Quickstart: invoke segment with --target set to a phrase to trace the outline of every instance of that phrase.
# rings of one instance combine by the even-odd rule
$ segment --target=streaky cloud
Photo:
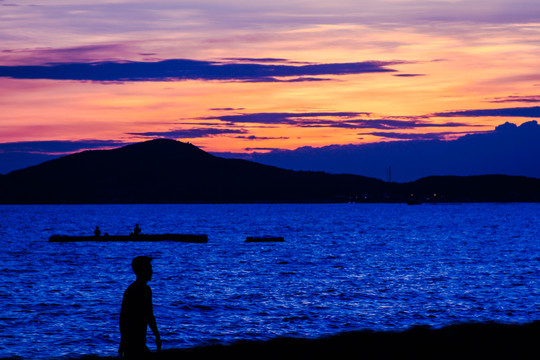
[[[357,120],[349,120],[342,122],[335,122],[324,124],[329,127],[338,127],[356,129],[378,129],[382,130],[401,129],[430,128],[445,127],[451,127],[474,126],[469,124],[455,122],[435,123],[424,121],[419,121],[415,119],[407,120],[383,119],[361,119]]]
[[[224,107],[222,108],[211,108],[208,110],[217,111],[238,111],[245,110],[245,108],[236,108],[228,107]]]
[[[224,58],[223,60],[227,61],[240,62],[245,62],[264,63],[298,63],[287,59],[281,58],[257,58],[237,57],[233,57],[231,58]]]
[[[416,77],[427,76],[424,74],[395,74],[392,76],[403,77]]]
[[[92,45],[87,45],[59,48],[48,47],[42,48],[31,48],[11,50],[4,50],[0,53],[13,56],[8,57],[4,56],[0,56],[1,62],[5,65],[20,66],[24,65],[45,66],[50,66],[68,63],[94,63],[97,61],[122,61],[115,56],[120,53],[125,53],[130,50],[127,44],[94,44]]]
[[[488,116],[499,117],[524,117],[528,118],[533,117],[533,118],[540,117],[540,107],[515,107],[511,108],[489,109],[478,109],[458,111],[448,112],[442,112],[433,114],[433,116],[444,117],[484,117]]]
[[[410,140],[444,140],[447,135],[464,134],[460,132],[449,132],[427,133],[409,133],[387,132],[371,132],[369,133],[360,133],[357,135],[371,135],[389,139]]]
[[[183,129],[164,131],[147,132],[133,133],[127,133],[130,135],[134,135],[138,136],[147,137],[172,138],[176,139],[187,138],[199,138],[230,134],[245,134],[247,131],[243,129],[227,129],[205,128],[194,128],[190,129]]]
[[[278,148],[266,147],[249,147],[244,149],[247,151],[276,151],[280,150]]]
[[[337,118],[353,118],[362,115],[368,115],[371,113],[363,112],[305,112],[301,113],[283,112],[270,112],[266,113],[251,113],[224,115],[204,118],[207,120],[218,120],[232,124],[239,123],[279,124],[294,125],[305,124],[307,120],[306,119],[330,117]]]
[[[93,140],[71,141],[52,140],[50,141],[28,141],[18,142],[0,143],[0,153],[18,153],[22,152],[27,153],[56,154],[66,154],[83,150],[102,149],[121,146],[129,144],[129,143],[112,140]]]
[[[250,113],[226,115],[204,118],[207,120],[218,120],[226,122],[230,124],[247,123],[272,124],[275,125],[292,125],[300,127],[325,127],[338,128],[361,129],[378,129],[382,130],[401,129],[427,128],[432,127],[450,127],[473,126],[469,124],[458,122],[454,122],[436,123],[423,120],[425,117],[414,117],[403,119],[388,118],[386,119],[371,119],[361,118],[372,114],[368,112],[308,112],[300,113],[276,112],[274,113]]]
[[[24,66],[0,66],[0,77],[7,77],[17,79],[41,79],[107,82],[124,81],[167,81],[200,80],[240,81],[261,82],[278,81],[277,78],[296,78],[288,81],[322,81],[312,77],[321,75],[332,76],[368,73],[374,73],[397,72],[387,66],[404,63],[399,61],[384,62],[380,61],[299,65],[240,63],[225,63],[213,61],[204,61],[185,59],[172,59],[154,62],[139,62],[117,61],[86,63],[70,63]]]
[[[273,77],[270,77],[266,78],[262,78],[243,80],[241,81],[246,83],[253,82],[257,82],[278,83],[283,83],[304,82],[329,81],[334,79],[324,78],[304,77],[300,77],[289,79],[280,79]]]
[[[251,135],[247,136],[241,135],[239,136],[234,137],[236,138],[250,140],[280,140],[289,139],[289,137],[270,137]]]
[[[495,103],[499,103],[518,102],[533,103],[540,102],[540,95],[531,95],[529,96],[519,96],[497,97],[490,100],[488,100],[488,102]]]

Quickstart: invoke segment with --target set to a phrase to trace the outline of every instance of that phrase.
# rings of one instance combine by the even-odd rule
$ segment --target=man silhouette
[[[152,292],[147,282],[151,280],[152,274],[151,258],[146,256],[138,256],[132,260],[132,267],[136,277],[136,281],[131,284],[124,293],[120,316],[120,326],[121,340],[119,348],[119,355],[127,359],[146,359],[152,354],[146,345],[146,338],[147,326],[149,326],[156,338],[157,352],[161,351],[162,344],[153,312],[152,297]]]

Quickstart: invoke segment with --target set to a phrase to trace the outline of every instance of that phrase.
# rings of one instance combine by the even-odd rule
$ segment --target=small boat
[[[54,235],[49,238],[49,242],[125,242],[145,242],[168,241],[191,243],[208,243],[208,236],[204,234],[152,234],[110,235],[106,234],[102,236],[80,236],[58,235]]]
[[[284,238],[283,237],[263,236],[261,237],[247,237],[245,241],[246,242],[284,242]]]

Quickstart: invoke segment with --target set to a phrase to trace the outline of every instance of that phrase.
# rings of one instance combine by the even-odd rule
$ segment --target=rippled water
[[[119,340],[118,317],[123,291],[134,279],[130,266],[131,259],[138,255],[152,255],[155,276],[150,283],[154,296],[154,310],[165,348],[185,347],[215,342],[224,343],[240,339],[266,339],[279,336],[312,337],[359,329],[402,329],[422,323],[438,327],[461,322],[492,320],[502,322],[522,323],[540,319],[540,204],[469,204],[409,206],[398,204],[256,205],[7,206],[0,207],[0,357],[17,356],[37,358],[70,357],[84,354],[115,355]],[[91,234],[96,225],[109,234],[128,234],[138,222],[145,233],[203,233],[209,236],[208,244],[161,243],[47,243],[51,234]],[[253,235],[279,235],[285,237],[285,243],[244,243],[245,237]]]

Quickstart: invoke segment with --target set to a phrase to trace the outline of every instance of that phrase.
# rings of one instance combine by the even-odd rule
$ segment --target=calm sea
[[[154,297],[154,310],[165,348],[186,347],[211,343],[226,343],[240,339],[267,339],[281,336],[314,337],[359,329],[400,330],[416,325],[444,326],[460,322],[487,321],[522,323],[540,319],[540,204],[448,204],[411,206],[396,204],[264,205],[246,205],[0,206],[0,357],[19,356],[38,359],[70,357],[93,354],[115,356],[119,342],[118,319],[123,291],[134,279],[130,266],[131,259],[140,254],[153,256],[154,277],[150,283]],[[208,244],[172,243],[48,243],[48,237],[54,234],[91,235],[96,225],[109,234],[128,234],[137,222],[145,233],[201,233],[209,236]],[[244,243],[246,236],[277,235],[286,237],[284,243]],[[153,337],[149,335],[149,346],[153,349]]]

